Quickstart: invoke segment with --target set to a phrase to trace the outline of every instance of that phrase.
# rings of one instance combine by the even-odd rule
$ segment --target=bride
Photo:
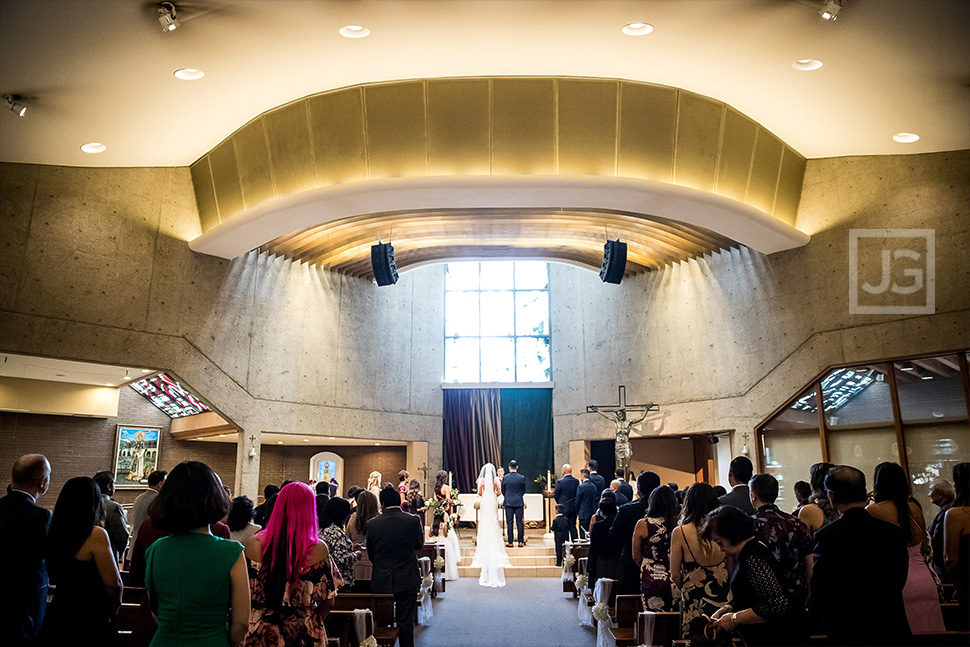
[[[471,567],[481,567],[479,585],[489,587],[505,587],[504,568],[511,566],[506,552],[497,518],[498,509],[497,498],[500,488],[494,465],[488,463],[483,466],[478,479],[478,493],[481,499],[476,549]]]

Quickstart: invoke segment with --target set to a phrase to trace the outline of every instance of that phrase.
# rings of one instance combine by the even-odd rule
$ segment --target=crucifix
[[[625,386],[620,385],[618,389],[618,405],[588,405],[585,411],[597,413],[614,422],[616,439],[615,452],[617,468],[622,468],[625,479],[629,471],[629,466],[632,455],[632,449],[630,441],[631,427],[642,421],[646,416],[648,412],[659,410],[659,405],[654,403],[644,404],[626,404]],[[636,418],[628,418],[628,413],[635,414]]]
[[[424,491],[427,492],[427,477],[429,470],[427,463],[423,463],[420,467],[417,468],[418,471],[421,471],[423,476],[422,483],[424,487]]]

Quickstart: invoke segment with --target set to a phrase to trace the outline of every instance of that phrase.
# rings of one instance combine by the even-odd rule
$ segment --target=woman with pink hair
[[[323,622],[332,607],[336,591],[342,584],[342,578],[332,562],[326,544],[320,541],[314,492],[307,484],[293,482],[281,489],[266,528],[254,536],[246,545],[246,557],[260,564],[252,581],[252,609],[244,647],[315,647],[328,644]]]

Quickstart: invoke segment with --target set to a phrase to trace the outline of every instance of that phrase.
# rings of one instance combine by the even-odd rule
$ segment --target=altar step
[[[555,566],[555,547],[540,545],[533,546],[506,548],[512,567],[504,569],[506,578],[519,577],[560,577],[562,570],[560,566]],[[461,547],[461,554],[459,564],[459,576],[477,578],[481,572],[479,568],[470,566],[475,552],[474,547]]]

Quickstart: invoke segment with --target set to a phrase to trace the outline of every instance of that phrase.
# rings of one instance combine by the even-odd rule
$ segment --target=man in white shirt
[[[134,500],[132,510],[132,519],[131,532],[132,536],[137,538],[140,527],[143,522],[147,517],[148,507],[155,498],[162,487],[167,476],[167,472],[163,470],[157,470],[148,475],[148,489]]]

